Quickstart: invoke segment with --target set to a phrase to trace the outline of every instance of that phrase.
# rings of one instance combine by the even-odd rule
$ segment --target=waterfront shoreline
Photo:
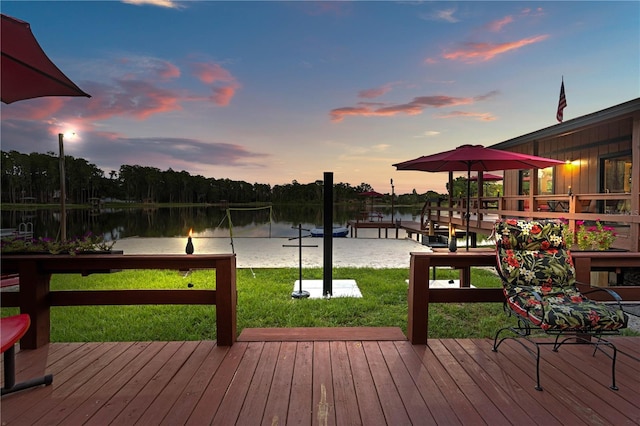
[[[298,267],[300,263],[298,239],[279,238],[201,238],[192,238],[196,254],[236,253],[237,268],[263,268]],[[410,252],[428,252],[432,250],[413,239],[333,238],[332,258],[334,267],[367,267],[379,269],[390,268],[409,268]],[[152,238],[132,237],[115,241],[114,250],[123,250],[125,254],[184,254],[187,238]],[[304,268],[324,266],[323,238],[302,238],[302,264]]]

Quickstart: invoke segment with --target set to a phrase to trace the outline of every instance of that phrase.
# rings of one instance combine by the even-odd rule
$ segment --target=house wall
[[[573,163],[562,166],[556,166],[554,173],[554,193],[559,194],[566,194],[570,184],[574,193],[590,194],[600,192],[600,172],[599,167],[600,159],[614,154],[631,153],[632,147],[633,117],[628,117],[610,122],[605,122],[567,134],[527,142],[507,149],[511,151],[568,161]],[[504,195],[519,195],[518,170],[505,171],[504,190]]]

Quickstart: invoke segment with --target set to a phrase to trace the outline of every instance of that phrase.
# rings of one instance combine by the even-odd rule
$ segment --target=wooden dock
[[[429,229],[422,229],[420,222],[410,221],[403,221],[396,223],[385,221],[365,221],[351,220],[347,222],[350,229],[350,237],[357,238],[359,229],[378,229],[378,238],[382,238],[382,232],[384,229],[384,238],[389,238],[389,230],[395,230],[395,239],[399,238],[399,230],[404,230],[409,238],[414,239],[415,237],[416,241],[425,243],[425,236],[429,235]],[[447,228],[438,228],[434,230],[433,234],[439,237],[443,237],[448,238],[449,233]],[[457,232],[458,237],[464,237],[465,231]],[[441,245],[436,246],[441,248]]]

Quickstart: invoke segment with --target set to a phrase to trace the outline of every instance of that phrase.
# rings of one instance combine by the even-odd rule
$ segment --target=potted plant
[[[74,255],[82,253],[99,253],[110,252],[116,241],[105,241],[103,237],[94,235],[90,232],[81,237],[75,237],[66,241],[57,241],[49,238],[27,239],[16,236],[6,237],[1,240],[0,252],[3,254],[23,254],[27,253],[40,254],[69,254]]]
[[[579,250],[590,250],[601,251],[608,250],[611,246],[617,234],[614,232],[614,228],[608,226],[604,226],[600,219],[596,220],[594,225],[588,225],[583,221],[580,220],[576,221],[576,230],[574,234],[567,225],[568,221],[561,219],[565,225],[563,229],[563,236],[568,247],[571,247],[574,243],[577,244]]]

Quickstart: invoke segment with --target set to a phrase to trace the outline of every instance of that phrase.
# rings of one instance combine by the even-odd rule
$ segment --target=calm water
[[[197,237],[230,237],[230,225],[226,210],[218,207],[171,207],[173,208],[135,209],[69,210],[67,214],[67,236],[70,238],[88,233],[101,234],[108,240],[137,236],[142,237],[177,237],[186,235],[191,227]],[[301,223],[303,228],[310,229],[322,225],[322,206],[280,207],[274,206],[272,210],[272,220],[269,222],[269,210],[235,210],[231,212],[232,233],[234,237],[297,237],[297,226]],[[35,237],[57,238],[60,227],[60,212],[48,210],[1,211],[1,228],[18,228],[23,222],[32,224]],[[356,218],[361,209],[357,208],[336,207],[334,211],[334,226],[346,225],[347,221]],[[404,221],[419,221],[419,208],[395,208],[394,219],[400,219]],[[391,220],[391,208],[381,206],[375,210],[382,213],[385,221]]]

